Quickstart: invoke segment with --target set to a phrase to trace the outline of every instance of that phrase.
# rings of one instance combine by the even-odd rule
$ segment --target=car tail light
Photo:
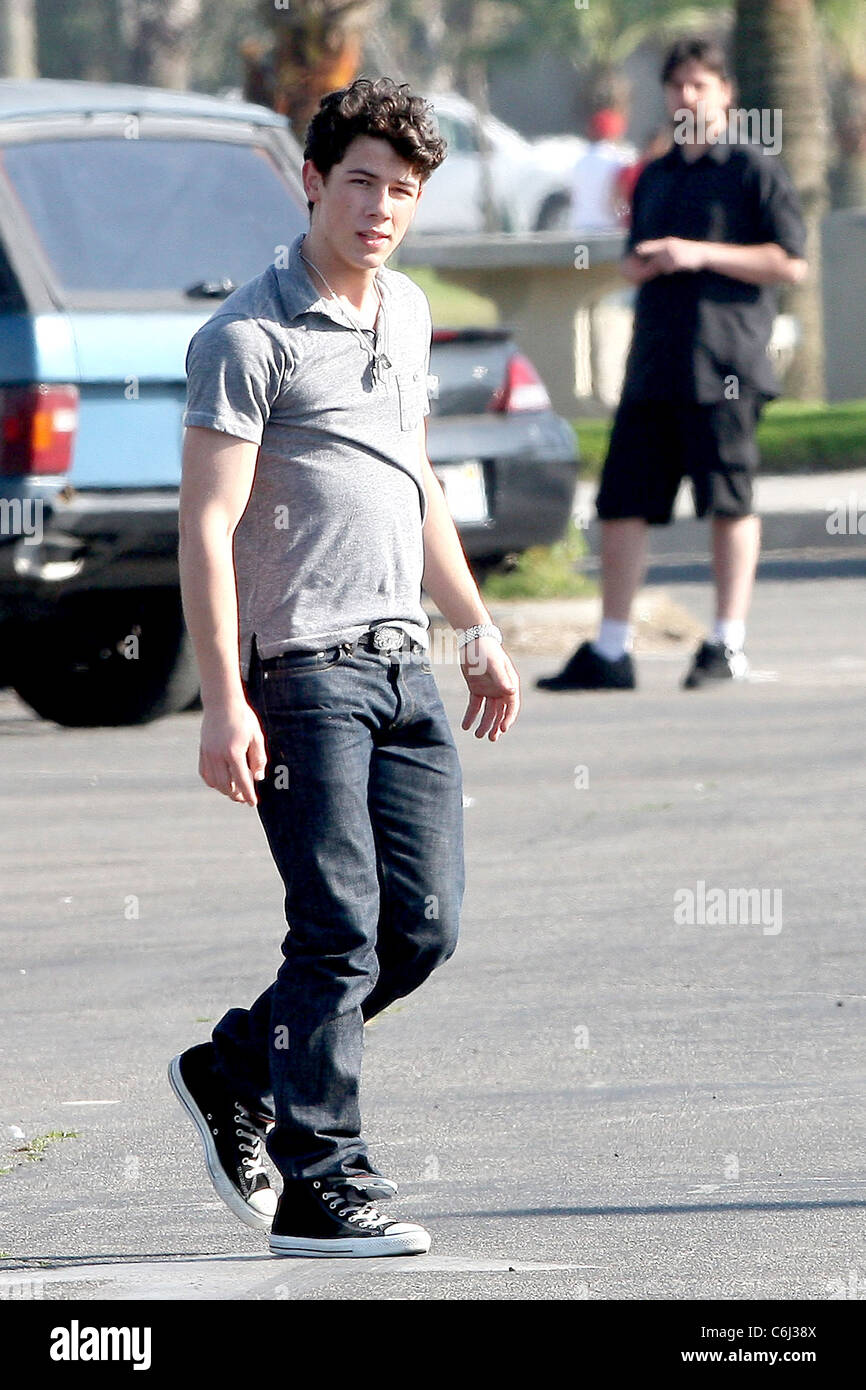
[[[0,475],[49,474],[63,474],[69,471],[78,421],[78,388],[70,385],[40,385],[0,387]]]
[[[537,411],[551,408],[551,401],[544,385],[529,359],[517,351],[509,357],[504,381],[493,394],[488,405],[488,409],[501,412]]]

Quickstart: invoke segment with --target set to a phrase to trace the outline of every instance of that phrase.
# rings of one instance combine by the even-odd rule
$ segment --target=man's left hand
[[[662,238],[646,240],[636,245],[634,249],[637,255],[650,258],[649,268],[657,273],[665,274],[681,271],[697,271],[704,267],[706,248],[702,242],[670,236]]]
[[[474,639],[461,648],[459,654],[462,673],[470,692],[468,703],[461,725],[464,730],[470,729],[480,710],[484,707],[479,724],[475,731],[476,739],[488,735],[491,741],[495,741],[514,723],[520,706],[519,676],[503,647],[495,638],[482,636]]]

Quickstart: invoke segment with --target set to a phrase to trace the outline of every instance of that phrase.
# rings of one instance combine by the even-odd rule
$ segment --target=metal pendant
[[[377,384],[384,384],[386,371],[390,370],[392,365],[388,357],[384,353],[376,355],[373,359],[373,375],[374,379]]]

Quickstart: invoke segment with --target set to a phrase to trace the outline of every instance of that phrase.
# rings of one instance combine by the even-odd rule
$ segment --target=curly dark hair
[[[309,159],[323,176],[342,160],[352,140],[362,134],[387,140],[398,154],[408,161],[424,183],[446,157],[446,143],[439,133],[432,107],[420,97],[412,94],[407,84],[398,85],[388,78],[373,80],[361,77],[345,88],[332,92],[321,98],[319,110],[309,123],[305,136],[304,158]]]

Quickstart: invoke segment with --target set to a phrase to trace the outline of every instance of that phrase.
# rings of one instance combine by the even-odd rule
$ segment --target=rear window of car
[[[73,291],[185,291],[198,283],[228,279],[238,286],[261,272],[308,224],[307,210],[266,149],[250,145],[210,140],[94,138],[14,144],[0,150],[0,163],[60,284]]]

